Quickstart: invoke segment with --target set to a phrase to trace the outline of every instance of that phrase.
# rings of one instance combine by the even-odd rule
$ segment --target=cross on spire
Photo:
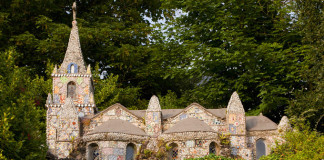
[[[76,19],[76,2],[73,2],[72,11],[73,9],[73,21],[77,20]]]

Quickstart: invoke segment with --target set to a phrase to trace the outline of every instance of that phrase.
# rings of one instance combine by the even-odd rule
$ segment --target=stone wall
[[[170,142],[167,144],[172,146],[172,143],[177,144],[178,148],[178,159],[193,158],[197,157],[201,157],[205,156],[209,154],[209,147],[211,142],[215,142],[219,147],[219,141],[216,140],[218,139],[212,139],[208,140],[204,139],[195,139],[193,140],[180,141],[176,140]],[[217,152],[218,154],[220,150],[218,146]]]
[[[203,121],[216,131],[219,132],[226,132],[227,130],[227,126],[225,125],[225,121],[223,120],[219,117],[217,117],[207,111],[202,106],[195,104],[193,104],[185,109],[180,113],[174,117],[172,117],[163,122],[163,131],[165,131],[172,127],[173,126],[178,122],[186,118],[195,118],[199,119]]]
[[[130,143],[134,144],[136,146],[135,149],[135,156],[141,145],[133,142],[123,141],[93,141],[87,143],[87,148],[92,144],[97,144],[99,147],[99,159],[106,160],[124,160],[126,155],[126,146]],[[88,148],[86,155],[88,159],[89,156],[89,149]]]
[[[275,147],[276,141],[280,142],[284,141],[283,140],[279,135],[277,130],[272,130],[268,131],[253,131],[247,132],[247,148],[251,149],[252,151],[252,156],[255,160],[256,158],[256,141],[259,139],[263,139],[265,143],[266,147],[266,154],[270,154],[272,148]]]
[[[119,104],[116,104],[103,111],[90,120],[90,125],[84,129],[84,133],[87,133],[93,130],[95,127],[100,125],[106,121],[110,119],[119,119],[127,121],[144,130],[145,128],[145,126],[142,118],[135,116],[126,110],[125,107],[124,107]]]
[[[75,96],[74,100],[75,104],[94,104],[94,98],[92,89],[91,84],[91,79],[92,78],[83,76],[84,77],[73,76],[69,77],[65,76],[57,77],[59,76],[54,76],[53,79],[53,103],[56,104],[64,104],[65,100],[67,97],[67,84],[72,81],[76,84]]]

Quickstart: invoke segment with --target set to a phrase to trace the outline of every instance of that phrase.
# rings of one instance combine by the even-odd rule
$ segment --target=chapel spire
[[[85,65],[82,53],[81,48],[80,42],[79,35],[76,18],[76,3],[74,2],[72,7],[73,15],[72,27],[71,31],[68,45],[64,59],[62,64],[59,69],[59,73],[63,74],[66,73],[79,73],[84,74],[86,71]]]

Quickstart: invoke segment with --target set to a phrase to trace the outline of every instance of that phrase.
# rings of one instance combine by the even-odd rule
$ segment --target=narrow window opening
[[[178,145],[175,143],[171,143],[170,146],[171,148],[169,154],[169,159],[174,160],[178,159],[179,150],[178,149]]]
[[[75,68],[73,67],[76,67],[72,64],[71,63],[70,72],[70,73],[74,73],[75,72]]]
[[[75,97],[76,87],[75,82],[72,81],[68,83],[67,86],[67,97],[74,99]]]

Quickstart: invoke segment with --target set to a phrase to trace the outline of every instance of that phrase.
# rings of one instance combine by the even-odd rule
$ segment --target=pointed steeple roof
[[[227,112],[230,113],[236,113],[240,112],[241,113],[245,113],[244,108],[238,94],[236,93],[238,92],[234,92],[231,97],[228,104],[227,108]]]
[[[77,65],[78,68],[77,69],[78,73],[85,73],[86,71],[85,65],[82,53],[81,48],[80,42],[79,35],[76,18],[76,3],[74,2],[72,7],[73,11],[73,16],[72,27],[71,31],[68,45],[64,59],[62,64],[59,70],[59,73],[67,73],[68,68],[69,64],[73,63]]]
[[[161,111],[161,108],[158,97],[154,95],[153,95],[150,100],[149,103],[147,111]]]

